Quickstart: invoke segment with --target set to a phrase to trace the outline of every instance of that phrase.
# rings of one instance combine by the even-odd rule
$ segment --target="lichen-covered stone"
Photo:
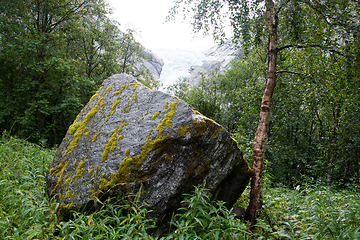
[[[121,194],[136,193],[141,189],[140,202],[146,202],[151,210],[150,216],[159,222],[165,215],[170,216],[184,198],[184,193],[189,193],[194,190],[193,186],[206,182],[206,186],[210,191],[213,200],[224,200],[228,207],[232,206],[247,185],[250,177],[250,170],[235,142],[226,130],[216,123],[197,112],[189,105],[177,98],[159,91],[152,91],[139,83],[132,77],[125,74],[113,76],[103,82],[101,87],[77,117],[65,136],[47,173],[47,190],[50,198],[54,197],[61,203],[57,213],[63,218],[70,209],[76,209],[93,206],[96,198],[121,196]]]

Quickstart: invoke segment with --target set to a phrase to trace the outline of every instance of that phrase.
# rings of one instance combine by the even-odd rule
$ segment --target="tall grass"
[[[272,222],[277,223],[277,230],[274,234],[282,237],[286,239],[360,239],[360,192],[358,189],[346,190],[336,190],[328,187],[320,186],[308,186],[301,190],[291,190],[284,188],[275,188],[265,191],[264,207],[269,213]]]
[[[54,213],[58,205],[55,201],[49,201],[45,191],[45,173],[56,152],[9,136],[5,132],[0,139],[0,239],[171,239],[360,239],[360,189],[356,188],[341,190],[320,186],[308,186],[298,190],[293,190],[282,187],[273,188],[267,187],[263,190],[264,209],[258,222],[258,226],[256,232],[249,232],[247,224],[240,219],[236,219],[234,213],[224,207],[222,202],[210,203],[204,187],[196,187],[194,193],[186,198],[183,203],[183,207],[174,217],[171,225],[172,229],[167,236],[161,237],[148,234],[149,230],[155,227],[154,222],[146,218],[147,210],[138,205],[137,201],[129,202],[125,199],[119,204],[115,205],[108,202],[98,212],[88,213],[73,213],[73,219],[67,222],[59,222]],[[242,198],[238,201],[238,205],[246,206],[249,190],[246,190]]]
[[[1,239],[20,239],[45,238],[49,235],[49,231],[46,227],[46,219],[51,208],[47,199],[45,192],[45,174],[48,166],[54,155],[54,150],[46,150],[22,140],[10,137],[5,132],[0,140],[0,231]]]
[[[46,187],[45,176],[47,169],[55,154],[55,150],[47,150],[35,145],[19,139],[10,137],[3,133],[0,143],[0,232],[1,239],[112,239],[153,239],[147,234],[147,229],[154,227],[152,221],[145,219],[146,209],[137,206],[136,201],[131,203],[124,201],[124,205],[115,205],[108,203],[105,207],[94,213],[89,214],[73,212],[73,220],[66,222],[58,222],[55,212],[59,204],[49,201],[45,191]]]

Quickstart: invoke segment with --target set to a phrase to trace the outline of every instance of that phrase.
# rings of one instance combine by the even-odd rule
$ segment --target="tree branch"
[[[276,12],[275,10],[275,15],[278,15],[281,11],[284,6],[287,5],[290,0],[285,0],[287,1],[282,1],[280,4],[279,8],[278,8]]]
[[[287,70],[281,70],[276,72],[278,73],[276,74],[287,73],[297,75],[299,75],[302,79],[303,80],[307,77],[311,76],[311,74],[307,74],[307,75],[304,73],[295,72]]]
[[[296,75],[305,76],[305,74],[303,73],[295,72],[287,70],[281,70],[276,72],[278,73],[276,74],[284,73],[288,73]]]
[[[324,51],[328,51],[339,55],[345,57],[345,54],[342,53],[336,50],[332,49],[328,49],[325,47],[321,45],[317,44],[303,45],[298,45],[290,44],[288,45],[287,45],[280,47],[277,48],[277,52],[279,52],[288,48],[296,48],[300,49],[305,48],[319,48]]]
[[[312,3],[308,1],[303,2],[306,4],[320,15],[329,26],[334,26],[338,25],[346,29],[350,29],[351,30],[359,33],[360,32],[358,28],[359,18],[356,17],[356,15],[350,15],[350,13],[349,12],[344,15],[348,17],[346,17],[346,21],[339,21],[338,18],[328,14],[323,13],[319,8],[319,6],[316,6]],[[329,19],[333,21],[334,22],[330,22]]]
[[[65,21],[74,13],[78,12],[81,8],[87,4],[88,4],[88,0],[86,0],[81,3],[82,4],[76,5],[68,11],[62,16],[60,20],[52,24],[51,25],[52,30],[54,29],[60,24]]]

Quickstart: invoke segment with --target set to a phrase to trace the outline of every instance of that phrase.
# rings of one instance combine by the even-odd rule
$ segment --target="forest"
[[[45,177],[47,169],[68,128],[105,78],[117,73],[129,73],[150,88],[157,89],[160,85],[142,65],[141,61],[147,57],[141,44],[135,41],[134,30],[119,31],[119,24],[109,17],[111,10],[105,0],[1,0],[0,5],[0,232],[2,239],[360,239],[360,95],[360,4],[358,0],[305,0],[263,1],[211,0],[177,0],[169,13],[169,20],[181,15],[184,10],[195,32],[209,34],[220,43],[226,39],[223,30],[224,18],[229,19],[233,28],[233,39],[244,54],[225,71],[204,77],[198,86],[189,86],[183,77],[165,90],[195,107],[198,111],[222,125],[230,132],[249,163],[253,168],[253,179],[261,178],[260,201],[255,222],[237,218],[233,211],[225,208],[221,202],[210,203],[202,186],[195,186],[194,193],[186,199],[187,212],[172,223],[177,229],[166,236],[155,236],[148,233],[155,227],[151,219],[146,219],[146,209],[125,199],[122,206],[110,205],[92,213],[74,212],[74,221],[59,222],[55,213],[59,203],[47,200]],[[255,188],[252,182],[237,202],[236,207],[248,207]],[[261,137],[260,159],[255,157],[257,137]],[[257,129],[262,129],[264,134],[258,134]]]

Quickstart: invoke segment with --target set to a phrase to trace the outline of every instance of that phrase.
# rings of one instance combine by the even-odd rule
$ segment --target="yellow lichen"
[[[121,127],[115,129],[115,130],[112,134],[108,143],[104,145],[104,152],[102,154],[102,158],[101,160],[102,162],[106,160],[110,151],[114,151],[116,149],[117,143],[117,136],[119,132],[121,132],[123,127],[127,125],[128,125],[128,123],[124,123],[125,119],[123,119],[121,125]]]
[[[106,94],[106,93],[111,91],[112,89],[112,87],[110,85],[105,92],[104,91],[103,95]]]
[[[66,181],[63,183],[66,185],[70,183],[71,179],[69,178],[66,179],[65,177]]]
[[[202,119],[198,123],[196,119],[193,119],[193,124],[196,130],[200,136],[204,134],[207,129],[206,125],[206,121]]]
[[[180,136],[184,136],[188,130],[188,125],[184,126],[179,126],[178,131],[178,132]]]
[[[109,101],[105,102],[102,102],[100,105],[100,107],[104,107],[108,102]]]
[[[52,175],[57,174],[55,175],[59,176],[57,183],[53,189],[50,194],[50,196],[53,196],[56,192],[57,190],[61,185],[63,177],[63,174],[66,167],[68,166],[69,162],[69,161],[64,162],[66,163],[60,163],[55,170],[53,167],[50,171],[51,176]]]
[[[72,191],[68,190],[65,196],[65,198],[70,198],[71,196],[71,192]]]
[[[51,168],[49,171],[50,175],[54,175],[58,170],[54,168]]]
[[[94,98],[98,97],[100,95],[97,93],[95,94],[90,98],[89,103],[91,103],[92,102]],[[99,90],[100,90],[100,89],[99,88]]]
[[[124,112],[127,113],[131,110],[131,106],[126,107],[125,105],[124,110]]]
[[[120,102],[120,101],[116,99],[113,103],[111,107],[111,110],[114,110],[116,107]]]
[[[93,116],[97,113],[99,107],[97,104],[93,109],[88,112],[83,121],[84,122],[77,122],[70,126],[70,133],[72,133],[76,130],[75,134],[74,135],[74,139],[72,139],[68,146],[66,151],[64,152],[64,156],[67,154],[76,147],[78,141],[81,137],[83,133],[86,129],[86,125],[89,123]]]
[[[81,161],[78,166],[75,172],[75,176],[74,174],[73,179],[79,180],[79,179],[82,175],[85,170],[84,168],[85,162],[83,161]]]
[[[111,113],[107,114],[108,117],[113,116],[113,115],[116,111],[117,110],[113,110]]]
[[[100,133],[99,131],[94,137],[93,135],[92,142],[95,142],[97,138],[97,137]]]
[[[135,92],[135,93],[131,95],[134,101],[137,101],[137,96],[138,92]]]
[[[194,114],[203,116],[201,113],[196,110],[192,109],[191,110]]]
[[[124,83],[119,91],[116,91],[115,90],[114,95],[118,95],[122,93],[122,92],[126,87],[126,83]]]
[[[160,114],[160,112],[155,112],[155,114],[149,119],[151,120],[155,120]]]
[[[125,156],[129,156],[130,154],[130,149],[127,149],[125,152]]]
[[[166,114],[164,118],[161,123],[157,126],[156,130],[161,134],[162,134],[164,130],[163,128],[165,125],[168,129],[169,128],[172,126],[172,118],[176,112],[175,109],[175,107],[177,103],[177,101],[175,101],[170,103],[168,108],[166,109],[171,111],[167,113]]]
[[[149,136],[147,136],[147,141],[142,147],[142,151],[139,155],[131,157],[125,157],[122,162],[118,171],[112,174],[109,180],[102,178],[101,177],[100,182],[99,189],[104,192],[113,186],[120,183],[120,184],[127,181],[126,177],[128,173],[137,170],[148,155],[152,151],[156,149],[166,140],[171,137],[168,133],[167,136],[158,134],[154,140],[150,140]]]
[[[141,83],[137,81],[134,82],[136,83],[130,83],[126,86],[129,87],[130,86],[134,86],[132,90],[135,91],[137,87],[141,85]]]
[[[77,130],[82,123],[83,122],[76,122],[78,123],[73,123],[69,128],[69,133],[72,134]]]
[[[88,175],[92,174],[94,171],[94,166],[91,166],[91,168],[88,173]]]

